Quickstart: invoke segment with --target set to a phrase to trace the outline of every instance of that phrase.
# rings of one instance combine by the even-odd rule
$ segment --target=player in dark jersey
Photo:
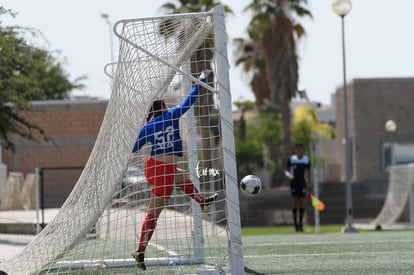
[[[311,185],[311,180],[312,176],[311,171],[311,162],[308,156],[304,154],[304,144],[297,144],[295,147],[295,154],[292,155],[287,162],[285,170],[285,174],[288,178],[290,182],[290,186],[292,201],[292,211],[294,224],[296,232],[303,232],[303,219],[305,208],[305,198],[307,190],[310,194],[312,190]]]
[[[145,271],[144,255],[147,245],[156,227],[157,221],[164,207],[167,203],[176,184],[188,195],[201,205],[203,211],[207,211],[208,207],[217,199],[217,194],[205,198],[199,191],[188,176],[186,172],[176,166],[179,157],[183,156],[182,145],[179,122],[181,116],[188,111],[198,98],[200,87],[197,83],[193,88],[188,97],[178,105],[169,110],[163,100],[155,100],[152,105],[148,115],[146,124],[141,130],[132,151],[134,153],[140,150],[145,143],[151,143],[151,152],[144,165],[144,173],[149,183],[153,186],[146,216],[142,226],[141,234],[137,250],[131,253],[137,262],[137,266]],[[210,71],[205,71],[200,75],[199,80],[205,82]]]

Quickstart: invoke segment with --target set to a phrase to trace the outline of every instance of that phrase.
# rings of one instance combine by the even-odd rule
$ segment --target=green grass
[[[293,226],[275,226],[271,227],[242,227],[241,231],[243,236],[267,235],[290,234],[295,233]],[[341,232],[342,229],[344,225],[328,225],[324,226],[321,226],[320,229],[319,233],[330,233]],[[308,226],[304,228],[305,233],[315,233],[315,228],[310,226]]]
[[[270,226],[266,227],[242,227],[241,230],[242,236],[270,235],[292,234],[295,233],[293,226]],[[319,234],[330,233],[339,233],[343,231],[344,225],[324,225],[319,227]],[[305,226],[304,231],[305,234],[315,234],[315,226]],[[394,229],[392,230],[385,230],[383,231],[401,232],[405,232],[414,231],[413,229]],[[362,229],[357,229],[361,233],[378,232],[378,231]]]
[[[308,275],[376,274],[374,275],[414,274],[414,230],[385,231],[358,231],[361,233],[340,233],[344,225],[331,225],[329,226],[321,226],[319,234],[315,234],[314,227],[305,227],[305,233],[295,233],[292,226],[262,227],[248,227],[242,228],[242,233],[244,270],[246,275],[266,275],[271,274]],[[188,266],[183,266],[148,267],[147,271],[142,272],[136,268],[111,268],[92,270],[75,270],[60,274],[177,274],[197,274],[198,270],[206,268],[198,265]],[[206,250],[206,255],[210,255],[220,244],[209,243],[211,251]],[[211,266],[217,263],[216,253],[212,262],[210,262]]]
[[[292,234],[285,233],[270,235],[253,235],[243,236],[243,246],[245,273],[257,275],[270,274],[376,274],[414,274],[414,231],[370,231],[370,233],[339,233],[335,233],[309,234],[296,233]]]

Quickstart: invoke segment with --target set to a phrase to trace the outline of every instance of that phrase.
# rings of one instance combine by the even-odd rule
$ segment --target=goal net
[[[398,221],[407,205],[407,203],[413,194],[414,178],[414,164],[410,164],[406,165],[400,165],[390,166],[389,169],[390,178],[389,179],[389,184],[385,202],[381,211],[374,221],[370,224],[374,226],[389,227],[393,225]],[[414,209],[409,209],[412,211]]]
[[[218,199],[205,214],[198,204],[176,186],[167,205],[163,210],[145,253],[146,274],[244,274],[240,227],[239,202],[236,169],[227,54],[227,41],[223,8],[219,6],[209,12],[174,15],[152,18],[124,20],[115,23],[114,32],[119,38],[119,56],[112,77],[112,94],[94,147],[86,165],[73,190],[53,220],[18,254],[0,265],[0,269],[10,274],[49,274],[89,272],[100,274],[131,274],[137,272],[136,263],[130,253],[137,248],[152,189],[144,174],[144,163],[151,151],[147,144],[135,154],[131,153],[140,129],[144,126],[150,107],[155,99],[164,99],[169,107],[173,107],[186,98],[194,85],[201,85],[199,97],[192,108],[180,118],[181,135],[183,140],[183,155],[177,165],[185,171],[204,196],[218,193]],[[205,83],[198,80],[199,73],[209,68],[212,73]]]

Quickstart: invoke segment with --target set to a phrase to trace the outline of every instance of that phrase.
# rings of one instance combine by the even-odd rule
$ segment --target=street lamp
[[[104,21],[108,24],[109,28],[110,50],[110,56],[111,62],[114,62],[113,46],[112,31],[112,23],[109,19],[109,15],[104,13],[100,15],[102,16],[101,17],[106,20]]]
[[[391,146],[390,144],[391,151],[390,149],[391,153],[390,155],[391,157],[391,161],[390,165],[394,165],[394,141],[393,134],[397,129],[397,125],[395,121],[393,120],[387,120],[384,125],[385,129],[390,135],[390,140]]]
[[[332,4],[332,8],[335,13],[336,14],[341,17],[342,35],[342,46],[343,68],[343,93],[344,127],[345,161],[345,172],[346,194],[346,205],[347,223],[343,231],[343,232],[347,233],[352,232],[358,232],[352,225],[353,210],[352,203],[352,188],[350,178],[350,157],[351,159],[350,150],[349,134],[348,123],[348,114],[347,91],[346,73],[345,50],[345,38],[344,21],[344,17],[350,12],[352,8],[352,4],[350,0],[333,0]]]
[[[394,120],[387,120],[385,123],[385,128],[387,132],[395,132],[397,128],[397,126]]]

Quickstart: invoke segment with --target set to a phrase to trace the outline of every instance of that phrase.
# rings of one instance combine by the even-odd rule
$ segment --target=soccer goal
[[[404,223],[413,225],[414,221],[414,164],[408,164],[406,165],[396,165],[388,167],[390,176],[388,189],[385,201],[382,210],[375,219],[371,222],[370,226],[385,228],[394,226],[395,224],[400,218],[404,210],[408,207],[410,218]]]
[[[234,141],[225,20],[223,7],[219,6],[209,12],[173,15],[153,18],[122,20],[115,24],[114,31],[119,39],[119,58],[112,71],[112,92],[97,140],[86,165],[75,187],[54,219],[17,255],[0,265],[0,269],[10,274],[57,274],[61,273],[130,274],[138,272],[130,252],[136,249],[151,190],[143,173],[144,161],[149,156],[149,148],[145,147],[136,154],[131,153],[139,132],[144,125],[148,111],[154,99],[163,98],[171,108],[186,97],[195,83],[203,87],[197,102],[181,119],[183,146],[183,156],[177,166],[186,170],[203,195],[219,194],[218,199],[206,213],[202,212],[200,206],[176,188],[158,220],[157,227],[146,251],[147,274],[244,274],[243,254],[240,226],[239,200],[234,147]],[[198,80],[198,76],[207,68],[213,72],[205,83]]]

